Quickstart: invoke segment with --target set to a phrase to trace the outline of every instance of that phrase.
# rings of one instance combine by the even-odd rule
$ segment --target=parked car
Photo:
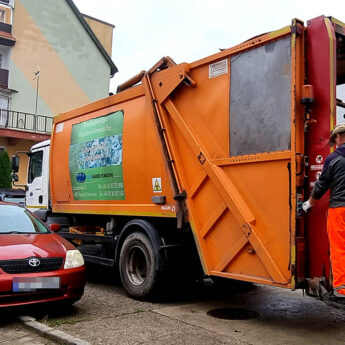
[[[13,203],[18,203],[22,205],[26,204],[25,203],[25,194],[26,194],[25,190],[21,189],[14,189],[4,188],[0,188],[0,201],[12,202]]]
[[[86,281],[86,272],[82,255],[73,245],[51,230],[59,230],[58,224],[51,224],[50,229],[27,209],[17,204],[0,202],[0,307],[14,306],[28,304],[63,300],[71,304],[80,299],[83,294]]]

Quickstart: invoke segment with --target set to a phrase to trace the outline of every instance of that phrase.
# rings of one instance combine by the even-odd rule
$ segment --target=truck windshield
[[[28,182],[29,184],[32,183],[35,178],[38,177],[42,176],[42,167],[43,155],[43,151],[36,151],[38,152],[33,152],[30,156],[29,168],[28,177]]]
[[[345,123],[345,117],[344,119],[345,113],[345,36],[339,33],[336,34],[337,44],[337,68],[336,66],[337,72],[337,86],[336,90],[337,98],[337,123]]]

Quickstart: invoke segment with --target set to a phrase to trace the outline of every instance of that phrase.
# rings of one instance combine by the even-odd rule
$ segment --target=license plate
[[[60,287],[60,277],[14,277],[13,280],[13,292],[30,292],[45,289],[59,289]]]

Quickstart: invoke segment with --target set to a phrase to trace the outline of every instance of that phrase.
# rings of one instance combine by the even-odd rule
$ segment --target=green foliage
[[[11,177],[10,179],[11,171],[11,167],[10,158],[7,152],[8,151],[3,151],[1,152],[0,153],[0,188],[11,188]]]

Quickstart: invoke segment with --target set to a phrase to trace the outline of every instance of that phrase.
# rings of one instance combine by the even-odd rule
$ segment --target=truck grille
[[[0,261],[0,268],[5,272],[11,274],[43,272],[59,270],[62,266],[63,262],[63,258],[39,258],[31,257],[24,259],[8,260],[4,260]],[[28,262],[32,259],[37,259],[41,262],[36,266],[31,266]]]

